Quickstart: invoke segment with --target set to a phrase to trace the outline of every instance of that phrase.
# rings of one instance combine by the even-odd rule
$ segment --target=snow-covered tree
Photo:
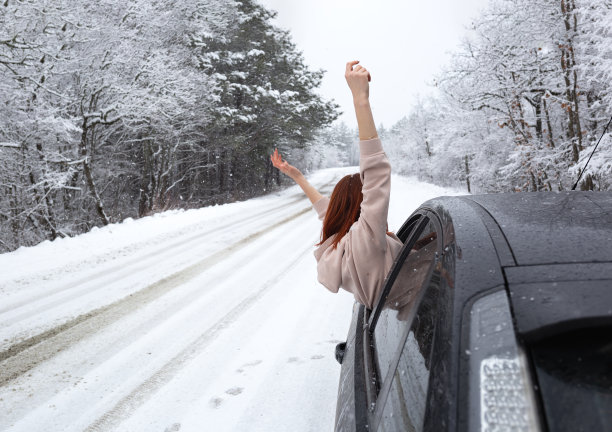
[[[193,176],[204,175],[209,193],[218,194],[225,199],[239,198],[269,185],[273,176],[278,176],[278,171],[272,168],[268,156],[275,147],[284,152],[293,148],[302,148],[310,143],[317,129],[328,124],[337,117],[335,104],[323,100],[314,90],[320,85],[323,71],[312,71],[307,67],[301,54],[292,42],[289,33],[273,26],[271,22],[274,14],[252,0],[240,0],[231,4],[235,11],[235,21],[230,25],[223,38],[204,37],[198,42],[203,51],[197,56],[201,69],[216,80],[215,93],[215,103],[211,108],[210,114],[213,118],[206,164],[212,168],[202,171],[196,170]]]
[[[428,104],[426,117],[421,106],[416,106],[408,116],[406,123],[396,125],[394,136],[401,140],[406,136],[412,137],[413,147],[411,154],[416,156],[419,168],[410,170],[424,179],[447,183],[450,179],[475,191],[521,191],[562,190],[571,188],[610,115],[611,97],[611,0],[491,0],[487,9],[473,21],[470,33],[447,67],[436,80],[440,95]],[[582,188],[609,188],[610,153],[605,140],[583,183]],[[426,165],[419,157],[417,142],[432,143],[434,149]]]
[[[308,146],[317,128],[335,119],[335,105],[320,98],[313,90],[320,84],[322,73],[309,71],[287,33],[271,25],[272,14],[252,1],[186,0],[179,4],[138,0],[103,0],[93,3],[70,0],[8,0],[0,3],[0,251],[88,230],[95,225],[175,207],[187,207],[251,196],[263,192],[273,173],[266,156],[273,146],[289,149]]]

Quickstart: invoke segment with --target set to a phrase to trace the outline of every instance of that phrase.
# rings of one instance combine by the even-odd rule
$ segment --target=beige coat
[[[341,288],[354,294],[356,300],[371,309],[379,297],[384,280],[402,246],[401,241],[394,235],[387,235],[387,222],[390,192],[390,180],[391,168],[379,138],[360,142],[360,174],[363,185],[363,198],[359,220],[354,223],[349,231],[340,241],[335,250],[331,245],[335,236],[329,238],[315,250],[314,254],[317,261],[318,281],[335,294]],[[330,199],[325,196],[313,205],[321,220],[324,219]]]

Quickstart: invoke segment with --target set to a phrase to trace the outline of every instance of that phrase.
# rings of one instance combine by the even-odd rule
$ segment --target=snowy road
[[[334,347],[347,334],[353,300],[347,292],[335,296],[316,283],[316,266],[312,254],[321,226],[308,202],[295,186],[278,193],[244,202],[189,211],[172,211],[135,221],[129,220],[73,238],[50,242],[0,256],[0,431],[324,431],[333,429],[339,368],[333,356]],[[423,200],[452,191],[394,176],[389,225],[394,231]],[[338,179],[352,169],[321,170],[310,179],[327,194]]]

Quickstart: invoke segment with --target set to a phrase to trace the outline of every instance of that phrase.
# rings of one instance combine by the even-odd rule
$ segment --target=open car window
[[[377,405],[381,405],[380,426],[377,430],[386,431],[408,430],[413,431],[419,431],[423,430],[426,409],[431,361],[440,286],[438,273],[434,271],[420,303],[407,335],[403,340],[402,349],[397,367],[392,375],[388,393],[380,395]]]
[[[433,221],[425,217],[420,220],[417,227],[406,243],[388,279],[386,289],[387,295],[383,302],[378,305],[372,317],[370,331],[373,336],[375,350],[374,357],[378,370],[377,375],[382,384],[399,353],[403,340],[415,314],[415,309],[423,295],[423,287],[427,286],[430,280],[435,262],[438,255],[439,229]]]
[[[405,244],[407,239],[416,227],[417,227],[418,223],[424,216],[420,215],[421,214],[416,214],[405,222],[402,226],[397,232],[397,237]]]

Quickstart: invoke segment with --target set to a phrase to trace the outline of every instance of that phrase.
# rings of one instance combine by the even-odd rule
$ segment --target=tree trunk
[[[82,159],[83,172],[91,195],[94,200],[97,214],[104,225],[108,225],[110,221],[105,213],[103,204],[96,187],[93,177],[90,162],[90,155],[88,154],[87,139],[88,132],[90,132],[87,122],[87,118],[83,118],[82,133],[79,148],[79,152]],[[94,133],[92,129],[90,133]]]
[[[577,31],[577,19],[574,0],[561,0],[561,7],[566,33],[566,40],[561,46],[561,64],[564,76],[565,86],[565,94],[567,102],[565,108],[568,114],[568,124],[567,137],[571,141],[572,153],[572,162],[577,163],[579,159],[579,155],[582,148],[582,134],[579,113],[578,82],[574,49],[574,37]]]
[[[466,181],[468,193],[471,193],[470,176],[470,171],[469,166],[468,155],[466,155],[465,158],[465,165]]]
[[[547,126],[548,137],[549,139],[549,144],[551,148],[555,148],[554,140],[553,135],[552,126],[550,118],[549,112],[546,101],[546,100],[545,96],[542,100],[543,100],[543,107],[546,118]]]
[[[535,176],[532,169],[529,173],[530,177],[532,189],[532,192],[537,192],[538,190],[538,184]]]
[[[149,142],[145,140],[142,147],[143,155],[143,163],[141,183],[140,191],[138,215],[141,217],[145,216],[151,212],[152,208],[153,181],[152,176],[152,172],[153,168],[152,161],[153,156],[151,146]]]
[[[53,207],[53,200],[49,186],[45,180],[42,185],[44,201],[44,209],[43,214],[45,214],[45,220],[51,232],[51,240],[54,240],[58,237],[66,237],[57,230],[57,225]],[[42,144],[37,141],[36,147],[41,165],[42,176],[45,177],[47,172],[47,162],[43,152]]]
[[[592,174],[588,174],[583,181],[580,186],[580,189],[584,191],[591,191],[595,190],[594,182]]]

